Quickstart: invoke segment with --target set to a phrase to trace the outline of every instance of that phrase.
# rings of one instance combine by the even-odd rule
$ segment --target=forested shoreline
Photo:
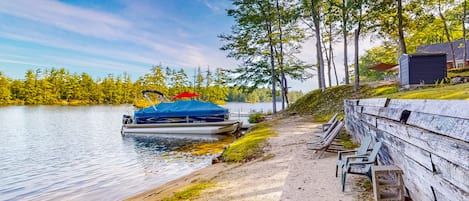
[[[210,101],[219,104],[223,104],[226,102],[265,102],[272,101],[270,89],[265,88],[257,89],[249,93],[237,87],[229,86],[227,82],[228,78],[220,67],[212,71],[203,71],[198,67],[196,74],[192,79],[187,75],[183,69],[176,70],[158,65],[151,68],[150,72],[133,81],[128,73],[124,73],[118,76],[110,74],[103,78],[94,78],[90,75],[86,73],[72,73],[62,68],[58,68],[27,70],[23,79],[12,79],[4,75],[0,70],[0,105],[75,105],[98,104],[133,104],[139,106],[145,105],[146,103],[142,96],[141,91],[147,89],[151,89],[160,91],[169,97],[185,91],[195,92],[201,95],[197,99],[204,101]],[[301,96],[303,92],[292,92],[291,97],[294,101]]]

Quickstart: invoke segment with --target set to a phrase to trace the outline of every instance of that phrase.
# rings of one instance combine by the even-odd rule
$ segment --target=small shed
[[[447,75],[446,62],[446,53],[438,53],[434,54],[403,54],[399,59],[400,81],[401,85],[406,87],[410,85],[421,84],[433,84],[437,81],[444,79]]]

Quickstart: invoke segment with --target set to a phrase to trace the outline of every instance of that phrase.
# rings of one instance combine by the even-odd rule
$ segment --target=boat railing
[[[254,113],[248,112],[231,112],[230,115],[230,117],[248,117],[252,114]]]

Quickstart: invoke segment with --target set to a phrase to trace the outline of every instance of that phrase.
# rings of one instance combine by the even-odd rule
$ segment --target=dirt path
[[[168,184],[178,186],[182,183],[197,179],[207,179],[215,182],[216,186],[202,191],[201,196],[196,200],[209,201],[227,200],[246,201],[269,201],[282,200],[301,201],[322,200],[341,201],[356,200],[358,191],[353,187],[357,177],[349,176],[345,193],[341,192],[340,178],[335,177],[335,170],[336,154],[325,154],[322,159],[315,159],[316,155],[306,147],[306,141],[317,138],[314,133],[319,131],[320,125],[311,123],[310,117],[295,116],[278,121],[273,129],[279,136],[268,139],[268,145],[265,149],[265,157],[240,165],[217,165],[209,167],[202,171],[207,173],[195,173]],[[159,200],[159,194],[168,195],[168,185],[163,185],[133,200]],[[208,178],[207,172],[211,173]]]
[[[350,188],[355,181],[355,178],[349,177],[346,193],[342,193],[340,187],[340,179],[334,176],[336,158],[336,154],[327,154],[321,159],[314,159],[316,154],[306,148],[306,141],[315,137],[314,132],[319,132],[319,125],[313,123],[307,118],[298,116],[280,120],[274,129],[279,136],[268,140],[269,145],[266,149],[265,155],[276,155],[271,159],[265,160],[259,159],[225,172],[219,176],[215,178],[216,187],[206,190],[198,200],[238,200],[249,201],[282,200],[302,201],[319,200],[329,200],[333,201],[344,200],[354,200],[356,197],[356,191],[351,191]]]

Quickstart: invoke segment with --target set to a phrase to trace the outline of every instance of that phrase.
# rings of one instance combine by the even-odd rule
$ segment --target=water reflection
[[[136,152],[146,151],[158,154],[162,152],[167,152],[176,150],[189,144],[205,142],[203,143],[210,143],[221,139],[226,136],[208,135],[174,135],[170,134],[166,135],[151,135],[139,134],[137,135],[127,135],[122,137],[125,145],[130,146],[134,146]]]
[[[187,174],[211,164],[211,159],[215,156],[211,152],[193,156],[190,152],[192,147],[187,151],[181,148],[187,145],[203,144],[217,141],[220,136],[181,136],[167,135],[157,136],[139,135],[122,137],[120,133],[121,123],[121,116],[128,111],[131,106],[80,106],[76,107],[46,106],[31,107],[27,106],[0,107],[0,132],[2,136],[0,143],[0,200],[121,200]]]
[[[132,149],[136,155],[137,164],[141,167],[146,175],[162,173],[167,174],[169,173],[187,169],[198,168],[204,166],[210,165],[211,161],[218,153],[211,153],[200,155],[192,155],[191,153],[182,151],[184,147],[189,147],[195,144],[199,144],[212,143],[224,138],[221,136],[206,136],[194,135],[190,136],[170,135],[127,135],[122,137],[124,146],[132,147]]]
[[[174,151],[185,145],[204,141],[208,142],[214,139],[194,138],[170,138],[163,136],[138,136],[122,137],[120,133],[121,115],[128,107],[102,106],[68,107],[52,106],[27,107],[0,107],[0,116],[2,139],[0,143],[0,194],[0,200],[120,200],[207,166],[211,163],[211,155],[192,156],[188,153]]]

